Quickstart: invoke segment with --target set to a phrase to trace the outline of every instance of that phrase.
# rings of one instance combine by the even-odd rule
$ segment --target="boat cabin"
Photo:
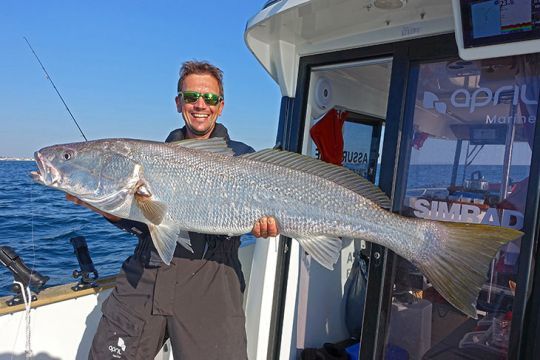
[[[245,39],[248,47],[279,86],[283,95],[277,143],[285,149],[340,163],[378,185],[392,199],[392,211],[410,217],[443,221],[476,223],[508,227],[522,231],[524,236],[503,246],[493,260],[477,301],[477,320],[464,315],[441,297],[424,275],[409,262],[378,245],[355,240],[346,243],[334,272],[321,267],[292,240],[284,239],[278,243],[270,323],[267,349],[258,347],[254,358],[290,359],[331,358],[345,351],[351,359],[472,359],[539,359],[537,324],[540,280],[534,272],[538,239],[538,173],[540,138],[535,134],[540,84],[540,1],[389,0],[341,1],[314,0],[310,1],[270,1],[246,24]]]

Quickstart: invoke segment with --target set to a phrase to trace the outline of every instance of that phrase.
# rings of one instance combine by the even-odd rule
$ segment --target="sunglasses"
[[[223,97],[219,95],[211,93],[202,93],[194,91],[181,91],[177,93],[184,101],[186,103],[196,103],[201,96],[207,105],[215,106],[216,105],[223,100]]]

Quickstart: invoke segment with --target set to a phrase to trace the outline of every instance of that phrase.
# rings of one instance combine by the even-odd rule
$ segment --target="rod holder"
[[[31,292],[30,296],[33,301],[37,300],[37,294],[49,279],[49,277],[41,275],[39,272],[29,269],[20,256],[16,253],[14,249],[8,246],[0,246],[0,263],[8,269],[13,274],[13,284],[10,290],[15,293],[14,297],[6,302],[8,306],[12,306],[24,303],[24,300],[26,288],[30,288]]]
[[[74,254],[75,254],[79,264],[81,270],[73,270],[73,278],[80,278],[79,282],[74,286],[73,285],[72,290],[77,291],[97,286],[97,283],[95,281],[98,277],[98,273],[92,261],[86,241],[83,236],[78,236],[70,239],[70,243],[71,243],[74,249]]]

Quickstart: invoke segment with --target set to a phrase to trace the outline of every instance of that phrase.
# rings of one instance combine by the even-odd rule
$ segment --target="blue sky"
[[[47,145],[84,140],[22,37],[27,37],[88,138],[126,137],[157,140],[163,140],[171,130],[182,125],[183,121],[174,104],[179,67],[183,61],[192,59],[207,60],[219,66],[225,73],[225,108],[220,121],[227,126],[232,137],[259,149],[274,146],[281,96],[277,85],[260,65],[244,43],[243,34],[247,20],[260,10],[265,1],[144,1],[106,0],[88,1],[42,1],[2,0],[0,4],[0,155],[30,157],[35,150]]]

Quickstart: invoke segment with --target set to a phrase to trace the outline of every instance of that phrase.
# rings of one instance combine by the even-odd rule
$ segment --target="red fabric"
[[[334,109],[330,109],[310,130],[310,135],[318,149],[322,160],[326,162],[338,165],[342,165],[344,144],[342,131],[344,122],[348,114],[346,111],[338,111]]]
[[[413,146],[415,149],[420,150],[429,136],[429,134],[424,132],[415,132],[413,138]]]

